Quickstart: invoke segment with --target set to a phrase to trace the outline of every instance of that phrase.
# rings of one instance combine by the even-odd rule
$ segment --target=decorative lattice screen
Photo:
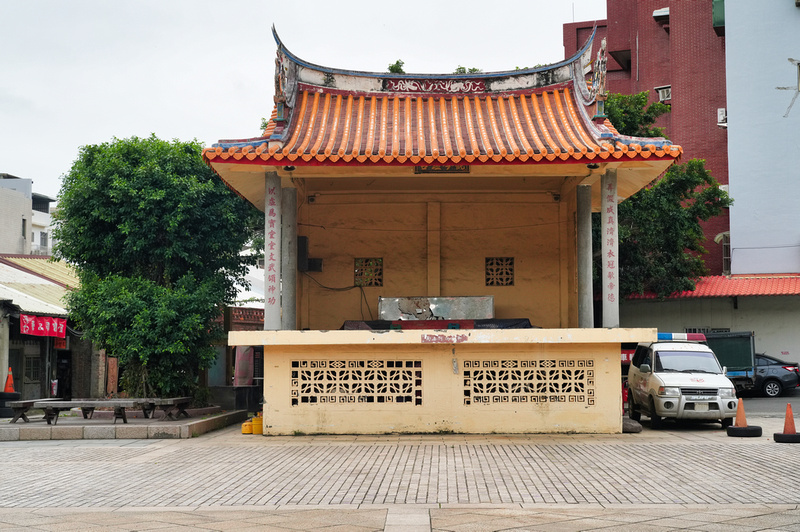
[[[383,286],[383,258],[354,258],[354,286]]]
[[[400,403],[410,405],[422,405],[422,362],[417,360],[335,360],[331,361],[319,360],[297,360],[291,362],[291,401],[293,406],[326,403]]]
[[[589,405],[595,405],[594,390],[595,385],[593,360],[480,360],[464,361],[464,405],[504,403],[544,403],[583,402]]]
[[[485,276],[486,286],[514,286],[514,257],[485,257]]]

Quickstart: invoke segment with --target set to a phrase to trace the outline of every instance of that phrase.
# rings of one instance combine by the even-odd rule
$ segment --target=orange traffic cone
[[[734,426],[737,427],[747,427],[746,418],[742,399],[740,399],[737,405],[737,409]]]
[[[8,374],[5,385],[4,393],[15,393],[13,382],[12,368],[10,366],[8,369]]]
[[[782,443],[800,443],[800,436],[796,432],[791,403],[787,403],[787,407],[785,416],[785,420],[783,433],[774,433],[774,441]]]
[[[762,434],[762,428],[759,426],[748,426],[745,415],[743,400],[739,398],[737,406],[737,411],[734,425],[727,427],[726,431],[728,436],[743,437],[760,437]]]

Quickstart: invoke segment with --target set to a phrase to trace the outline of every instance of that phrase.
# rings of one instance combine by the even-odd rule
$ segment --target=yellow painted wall
[[[620,341],[654,339],[654,329],[557,329],[530,329],[526,330],[394,331],[382,333],[363,331],[246,331],[230,333],[233,345],[265,345],[264,417],[264,434],[319,433],[455,432],[474,433],[502,432],[507,433],[620,433],[622,420],[620,365]],[[350,394],[335,384],[352,382],[335,375],[360,362],[378,367],[384,372],[387,361],[420,363],[412,370],[418,380],[419,403],[368,403],[350,395],[365,396],[370,393]],[[562,388],[536,392],[498,388],[487,391],[488,404],[475,401],[473,383],[467,381],[474,373],[464,373],[476,367],[498,372],[512,364],[529,366],[546,374],[562,371],[565,366],[581,385],[580,389]],[[312,392],[318,403],[303,402],[303,378],[317,374],[330,387]],[[554,362],[554,366],[542,367],[546,361]],[[393,394],[376,388],[375,393]],[[515,399],[527,394],[525,402]],[[556,375],[557,383],[565,381]],[[494,383],[509,382],[498,379]]]
[[[309,256],[323,259],[323,271],[300,276],[298,313],[301,329],[338,329],[345,320],[377,319],[378,297],[433,296],[494,296],[496,318],[529,318],[533,325],[543,327],[569,327],[577,324],[577,294],[574,288],[574,232],[568,229],[575,216],[568,204],[556,201],[551,194],[499,193],[471,194],[455,192],[451,194],[423,193],[327,195],[316,198],[314,202],[301,202],[298,233],[309,237]],[[384,262],[384,286],[359,289],[346,291],[325,289],[353,287],[354,259],[358,257],[382,257]],[[485,257],[515,257],[515,286],[490,287],[485,285]]]

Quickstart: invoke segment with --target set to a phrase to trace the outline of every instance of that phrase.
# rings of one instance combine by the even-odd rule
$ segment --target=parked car
[[[638,421],[642,414],[649,416],[651,428],[659,429],[664,418],[720,422],[723,428],[731,426],[735,416],[738,402],[733,384],[725,375],[713,351],[705,344],[703,335],[671,333],[659,333],[657,342],[638,344],[628,371],[628,413],[631,420]]]
[[[768,397],[776,397],[787,391],[793,390],[800,385],[800,368],[797,363],[788,362],[763,354],[756,354],[755,358],[756,364],[756,369],[755,388]]]

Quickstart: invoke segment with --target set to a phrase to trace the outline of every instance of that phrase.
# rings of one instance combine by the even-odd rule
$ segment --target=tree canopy
[[[671,166],[663,177],[621,203],[618,212],[620,280],[620,295],[651,292],[662,299],[676,292],[695,289],[695,280],[708,272],[702,257],[707,252],[703,246],[704,236],[700,223],[720,214],[733,201],[708,171],[703,160],[694,159],[685,163]],[[647,92],[631,95],[611,95],[606,103],[606,112],[613,125],[624,135],[643,136],[664,136],[664,130],[654,126],[657,118],[669,110],[669,106],[659,102],[648,105]],[[600,248],[599,222],[592,225],[598,229],[595,235],[595,250]]]
[[[254,209],[230,191],[201,160],[201,145],[196,142],[164,141],[153,136],[146,138],[115,139],[111,142],[81,147],[79,155],[63,181],[56,215],[54,255],[76,266],[82,285],[67,296],[70,315],[90,339],[118,357],[128,379],[126,392],[172,395],[192,393],[199,370],[209,367],[215,356],[210,344],[219,332],[213,324],[225,305],[234,299],[237,285],[243,285],[248,262],[240,253],[251,234],[248,228]]]

